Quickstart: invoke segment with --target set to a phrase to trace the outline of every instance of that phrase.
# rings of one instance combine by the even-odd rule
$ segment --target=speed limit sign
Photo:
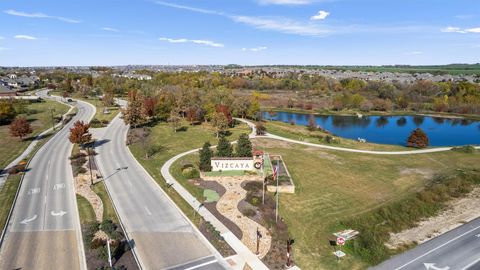
[[[337,237],[336,241],[337,243],[337,245],[343,246],[345,243],[345,238],[343,237]]]

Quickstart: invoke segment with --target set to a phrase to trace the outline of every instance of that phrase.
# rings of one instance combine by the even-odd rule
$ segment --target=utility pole
[[[266,178],[265,167],[266,155],[265,148],[265,144],[264,142],[263,151],[263,159],[262,168],[263,172],[262,183],[262,205],[266,204],[265,203],[265,176]]]
[[[279,168],[279,164],[280,160],[277,160],[276,171],[275,178],[276,176],[276,205],[275,218],[277,224],[278,222],[278,209],[279,197],[278,182]]]
[[[91,182],[91,186],[93,186],[94,185],[93,180],[92,166],[91,161],[92,156],[94,149],[93,151],[93,146],[95,142],[94,140],[91,145],[89,146],[91,147],[87,147],[87,151],[89,164],[90,178]]]

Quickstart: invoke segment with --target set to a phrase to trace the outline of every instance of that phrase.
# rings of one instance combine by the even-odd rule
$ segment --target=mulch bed
[[[275,221],[275,200],[274,196],[268,193],[265,194],[265,204],[261,205],[262,199],[262,183],[260,182],[244,181],[241,187],[248,191],[247,198],[239,203],[239,210],[249,218],[269,229],[272,239],[271,249],[262,260],[266,264],[269,269],[276,270],[285,269],[285,265],[287,260],[286,251],[287,250],[288,230],[287,226],[280,216],[277,224]],[[254,201],[259,202],[257,206],[251,204]]]
[[[87,269],[109,269],[108,257],[107,252],[106,246],[100,247],[93,249],[90,241],[86,239],[87,235],[90,233],[92,224],[83,224],[81,227],[84,240],[84,247],[87,265]],[[114,248],[111,249],[112,255],[112,264],[115,269],[121,270],[132,270],[139,269],[138,266],[125,238],[123,236],[120,243],[120,247],[118,248],[116,253],[114,253]]]
[[[224,216],[219,212],[218,211],[216,207],[217,202],[214,202],[210,203],[205,203],[204,206],[221,222],[238,238],[242,240],[243,234],[239,227],[229,219]],[[201,180],[199,181],[198,182],[200,187],[204,189],[210,189],[216,191],[220,196],[221,197],[226,192],[225,188],[221,185],[213,181],[205,181]]]

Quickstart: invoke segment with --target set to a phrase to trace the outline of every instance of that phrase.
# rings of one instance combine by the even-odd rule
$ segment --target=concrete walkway
[[[207,221],[211,223],[224,239],[232,248],[237,253],[236,262],[243,265],[246,263],[253,269],[258,270],[268,270],[268,267],[246,246],[221,222],[207,209],[201,206],[201,203],[180,184],[176,180],[170,173],[170,168],[174,162],[185,156],[199,151],[201,149],[195,149],[179,154],[167,161],[161,168],[161,173],[167,183],[168,183],[179,193],[181,197],[189,203],[194,209],[198,210],[198,213]]]
[[[258,137],[259,138],[267,138],[272,139],[279,140],[292,143],[300,144],[313,147],[340,151],[359,153],[367,154],[384,155],[407,155],[420,154],[440,152],[449,151],[453,149],[453,147],[440,147],[417,150],[397,151],[382,151],[364,150],[347,148],[331,146],[305,142],[287,138],[272,134],[267,132],[266,134]],[[244,119],[236,119],[246,123],[250,126],[256,126],[252,122]],[[475,146],[474,149],[480,149],[480,146]],[[256,137],[251,135],[251,138]]]
[[[0,190],[3,186],[3,185],[8,177],[8,170],[16,165],[22,160],[26,158],[35,148],[35,147],[42,138],[47,134],[52,131],[52,128],[50,128],[46,130],[37,135],[23,152],[15,159],[2,170],[0,170]],[[70,108],[64,116],[70,113],[74,108],[72,105],[63,102],[59,99],[55,97],[56,98],[51,98],[51,99],[63,104],[70,106]],[[55,124],[56,129],[62,125],[61,121],[60,123]],[[37,93],[44,90],[40,90],[35,93]]]

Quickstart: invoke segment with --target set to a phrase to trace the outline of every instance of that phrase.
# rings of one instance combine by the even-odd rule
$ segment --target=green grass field
[[[478,161],[480,157],[480,153],[467,154],[450,151],[440,153],[426,154],[411,156],[379,156],[317,149],[281,142],[261,139],[257,141],[258,145],[266,144],[269,154],[281,154],[289,169],[296,187],[296,194],[280,194],[280,212],[289,227],[289,232],[295,240],[294,255],[298,263],[302,269],[363,269],[367,267],[360,260],[349,255],[339,264],[331,254],[332,250],[327,240],[339,225],[340,221],[359,215],[389,202],[401,199],[410,194],[423,188],[425,184],[434,174],[452,171],[460,167],[473,167],[480,168]]]
[[[50,109],[54,109],[54,115],[62,115],[68,111],[69,107],[63,104],[53,101],[48,100],[43,102],[33,103],[28,104],[27,109],[37,113],[26,115],[19,115],[26,117],[30,122],[33,132],[29,137],[33,137],[47,129],[52,127],[52,118]],[[31,142],[31,141],[27,139],[22,141],[18,138],[10,136],[10,132],[9,125],[2,125],[0,128],[0,137],[2,138],[0,141],[0,168],[4,168],[6,166],[26,149]]]
[[[97,119],[100,121],[107,121],[109,122],[120,112],[120,108],[116,106],[107,106],[109,107],[104,106],[103,102],[96,97],[80,98],[74,97],[76,98],[89,103],[95,106],[96,108],[96,113],[93,119]],[[108,111],[108,113],[104,113],[105,107]]]
[[[96,222],[96,218],[94,210],[92,206],[88,201],[87,199],[80,195],[76,194],[77,203],[79,212],[80,220],[82,224],[86,224],[94,222]]]
[[[333,232],[340,229],[340,221],[365,213],[387,203],[400,200],[422,189],[429,180],[437,173],[451,172],[460,167],[480,168],[478,161],[480,157],[480,153],[468,154],[451,151],[429,154],[410,156],[384,156],[360,154],[314,148],[274,140],[256,139],[253,144],[261,148],[265,145],[268,154],[281,154],[288,167],[296,187],[296,194],[280,194],[280,213],[289,227],[289,232],[295,240],[294,255],[297,262],[302,269],[364,269],[368,266],[351,254],[345,258],[338,264],[332,254],[332,249],[328,244],[328,240]],[[198,198],[203,198],[203,190],[186,182],[186,178],[175,172],[176,179],[193,194]],[[191,154],[180,159],[172,166],[172,170],[180,170],[181,164],[190,163],[198,159],[198,154]]]
[[[187,122],[183,122],[183,126],[186,127],[186,131],[173,132],[172,127],[166,123],[161,123],[152,128],[151,132],[148,139],[151,143],[156,143],[164,147],[161,151],[149,159],[145,159],[145,154],[141,144],[137,143],[130,146],[130,149],[134,155],[153,177],[162,185],[165,184],[160,172],[161,166],[170,158],[177,154],[197,148],[201,148],[206,141],[209,141],[212,145],[216,145],[218,140],[215,136],[215,129],[208,123],[203,123],[199,125],[190,126]],[[233,128],[229,129],[230,135],[226,136],[228,140],[233,141],[237,140],[240,134],[245,133],[249,134],[250,130],[247,125],[242,123]],[[184,179],[181,173],[181,168],[182,164],[176,163],[171,169],[172,175],[177,179]],[[196,198],[203,198],[203,191],[199,188],[193,188],[189,190]],[[190,160],[186,160],[185,163],[197,164],[199,158],[193,158]]]
[[[13,175],[9,175],[4,185],[0,191],[0,205],[2,206],[0,209],[0,228],[3,229],[5,225],[8,215],[16,193],[19,186],[22,174]]]
[[[324,137],[328,134],[320,131],[309,131],[306,126],[298,125],[293,125],[277,121],[267,121],[266,124],[267,132],[276,135],[291,139],[298,140],[306,142],[326,145],[347,148],[366,150],[389,151],[396,151],[413,150],[410,148],[393,145],[388,145],[369,143],[361,143],[354,140],[344,138],[336,136],[333,136],[338,143],[333,143],[329,144],[323,141],[320,141],[319,136]]]

